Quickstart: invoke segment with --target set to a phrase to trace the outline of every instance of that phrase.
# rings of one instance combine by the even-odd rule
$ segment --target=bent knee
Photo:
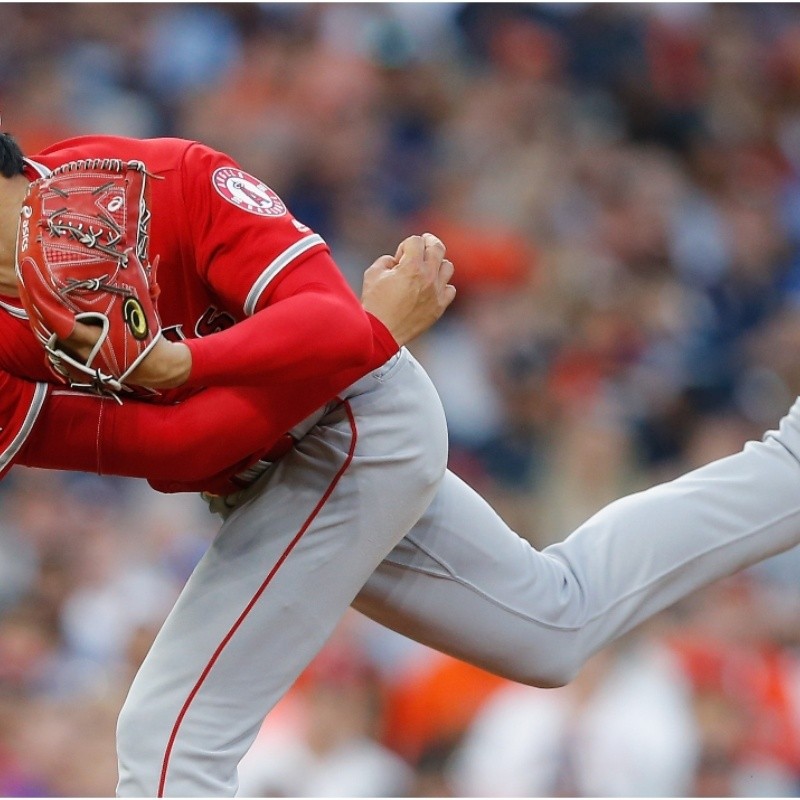
[[[447,427],[443,414],[439,420],[438,408],[430,415],[436,418],[427,421],[419,432],[419,452],[414,460],[413,479],[415,487],[418,492],[430,495],[431,499],[439,487],[446,473],[449,453],[449,447]]]
[[[572,682],[580,671],[580,666],[565,662],[550,664],[533,663],[516,665],[515,669],[505,671],[503,676],[518,683],[538,688],[549,689],[560,688]]]
[[[505,678],[521,684],[544,689],[560,688],[572,682],[578,674],[586,660],[580,653],[574,652],[568,647],[558,647],[555,642],[544,645],[540,641],[537,647],[532,643],[499,661],[485,665],[488,669]]]
[[[440,398],[430,379],[418,362],[409,356],[409,369],[406,388],[412,398],[412,415],[413,433],[426,456],[420,466],[420,477],[424,477],[426,485],[438,486],[446,469],[449,452],[449,441],[446,418]]]
[[[560,688],[567,685],[573,681],[579,672],[579,669],[565,669],[547,671],[535,670],[526,671],[516,678],[517,682],[533,687],[545,689],[551,689]]]

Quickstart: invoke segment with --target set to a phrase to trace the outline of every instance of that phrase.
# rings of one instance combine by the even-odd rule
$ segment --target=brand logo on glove
[[[23,205],[22,210],[21,238],[20,245],[21,251],[25,251],[29,245],[30,229],[30,225],[29,220],[32,215],[32,211],[31,206]]]
[[[124,319],[134,338],[138,340],[142,340],[146,338],[149,330],[145,314],[141,304],[136,298],[130,297],[125,300],[122,307],[122,311]]]
[[[247,212],[266,217],[277,217],[285,215],[288,210],[275,192],[255,177],[236,168],[227,167],[217,169],[212,175],[212,182],[216,190],[225,200]]]

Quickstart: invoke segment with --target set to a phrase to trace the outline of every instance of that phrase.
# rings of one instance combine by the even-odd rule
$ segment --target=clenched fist
[[[402,242],[394,256],[385,255],[376,260],[365,272],[362,293],[362,304],[365,309],[380,319],[400,345],[406,344],[428,329],[439,319],[455,297],[456,289],[450,282],[454,272],[454,265],[445,258],[447,248],[434,234],[426,233],[421,236],[410,236]]]

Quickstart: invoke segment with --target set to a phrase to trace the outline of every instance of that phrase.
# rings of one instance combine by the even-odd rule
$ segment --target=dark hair
[[[0,133],[0,173],[7,178],[23,173],[24,165],[23,154],[15,139],[9,133]]]

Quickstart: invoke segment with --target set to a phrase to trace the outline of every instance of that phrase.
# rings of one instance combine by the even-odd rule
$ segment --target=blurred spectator
[[[681,624],[669,642],[693,688],[695,715],[701,749],[698,771],[690,795],[762,796],[795,795],[800,769],[800,663],[797,653],[780,648],[773,599],[759,591],[757,584],[747,577],[738,576],[710,587],[679,605]]]
[[[500,687],[507,685],[507,681],[447,656],[429,651],[424,651],[390,682],[384,729],[385,741],[410,761],[416,763],[429,757],[436,751],[456,742],[464,732],[477,712]]]
[[[453,762],[454,784],[460,796],[552,796],[556,797],[639,796],[681,796],[691,793],[696,753],[694,723],[689,690],[676,664],[671,662],[665,650],[652,642],[617,645],[595,656],[571,685],[551,691],[513,685],[499,692],[481,711]]]
[[[376,741],[380,714],[381,690],[377,671],[364,656],[357,642],[341,634],[339,639],[334,639],[306,670],[297,689],[284,701],[284,705],[294,704],[292,724],[281,724],[281,711],[268,721],[240,767],[240,793],[246,796],[278,796],[385,797],[408,795],[413,775],[407,764]]]

